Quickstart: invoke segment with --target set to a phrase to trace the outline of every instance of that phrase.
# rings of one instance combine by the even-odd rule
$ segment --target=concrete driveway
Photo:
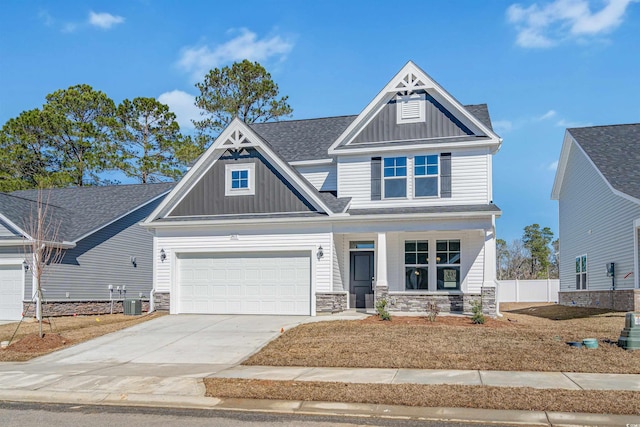
[[[299,316],[195,315],[173,315],[165,316],[23,363],[0,363],[0,390],[10,390],[18,392],[47,391],[80,394],[87,393],[94,397],[96,393],[127,395],[134,394],[204,396],[204,386],[201,379],[238,364],[280,334],[281,328],[289,329],[302,323],[343,318],[358,318],[366,316],[358,313],[313,317]]]

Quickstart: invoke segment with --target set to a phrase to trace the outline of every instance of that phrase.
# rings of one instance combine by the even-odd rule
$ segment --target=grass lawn
[[[624,313],[553,305],[502,304],[501,309],[504,317],[498,320],[490,319],[483,325],[473,325],[467,317],[439,316],[434,323],[422,317],[406,317],[394,315],[391,321],[382,321],[373,316],[361,321],[336,321],[305,324],[287,331],[245,362],[246,365],[400,368],[547,371],[613,373],[640,373],[640,351],[629,352],[607,342],[616,342],[624,325]],[[566,341],[581,341],[585,338],[596,338],[600,341],[598,350],[570,348]]]
[[[76,344],[116,331],[156,318],[165,314],[161,312],[155,312],[150,314],[144,314],[140,316],[126,316],[122,314],[83,316],[53,317],[44,319],[43,330],[45,337],[41,340],[38,335],[39,325],[33,318],[26,319],[19,325],[15,323],[0,325],[0,341],[9,341],[15,331],[15,336],[10,346],[4,349],[0,349],[0,362],[15,361],[25,361]]]
[[[622,373],[640,373],[640,351],[628,352],[607,343],[616,342],[624,324],[624,313],[544,304],[501,304],[502,320],[488,319],[485,325],[473,325],[467,317],[439,316],[435,323],[420,317],[393,316],[390,322],[379,321],[376,316],[359,321],[336,321],[305,324],[287,331],[245,362],[247,365],[402,368],[508,370]],[[454,407],[622,414],[640,414],[640,392],[545,389],[520,387],[396,384],[368,384],[204,378],[208,396],[242,398],[345,402],[434,407]],[[570,348],[566,341],[580,341],[585,338],[600,339],[599,348],[594,350]]]

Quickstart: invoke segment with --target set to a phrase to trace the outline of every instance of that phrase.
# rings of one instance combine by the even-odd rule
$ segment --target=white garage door
[[[279,253],[223,254],[179,254],[178,303],[178,313],[241,314],[310,315],[311,273],[310,269],[311,263],[309,253]]]
[[[0,265],[0,320],[20,320],[22,315],[23,305],[22,307],[23,293],[23,283],[22,264],[17,265]]]

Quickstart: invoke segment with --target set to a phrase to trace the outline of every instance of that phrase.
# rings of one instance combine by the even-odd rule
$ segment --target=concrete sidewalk
[[[505,387],[528,387],[544,389],[591,390],[621,390],[640,391],[640,374],[606,374],[584,373],[541,372],[488,371],[482,370],[451,370],[405,369],[349,368],[276,367],[272,366],[249,366],[237,365],[210,375],[209,377],[226,378],[333,382],[398,384],[424,384],[479,385]]]

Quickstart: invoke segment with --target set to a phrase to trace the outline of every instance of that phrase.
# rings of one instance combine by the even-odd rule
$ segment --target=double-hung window
[[[438,196],[438,180],[439,172],[438,155],[429,155],[425,156],[414,156],[414,197],[427,197]]]
[[[436,245],[437,282],[437,290],[460,290],[460,257],[461,251],[460,240],[437,240]]]
[[[587,289],[587,255],[583,255],[576,258],[576,290],[583,290]]]
[[[384,187],[384,198],[406,198],[407,194],[407,157],[391,157],[389,158],[384,158],[383,169]]]
[[[405,243],[405,290],[428,289],[428,278],[429,246],[427,240],[407,240]]]

